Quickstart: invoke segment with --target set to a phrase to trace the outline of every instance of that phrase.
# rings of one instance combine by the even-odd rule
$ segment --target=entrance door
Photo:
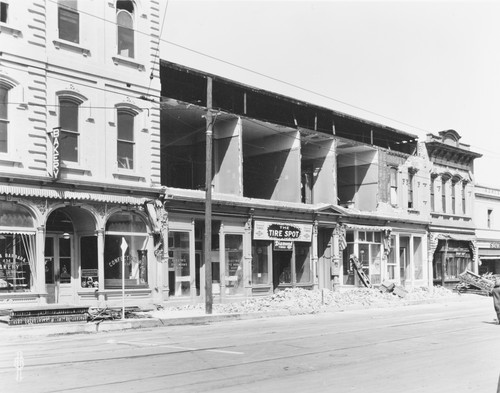
[[[48,294],[47,303],[65,303],[69,304],[73,302],[72,281],[72,237],[60,237],[57,235],[47,235],[45,242],[45,275],[46,289]]]

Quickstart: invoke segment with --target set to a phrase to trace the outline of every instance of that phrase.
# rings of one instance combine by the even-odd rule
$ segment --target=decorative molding
[[[119,56],[113,56],[112,58],[115,65],[121,65],[126,66],[131,68],[135,68],[140,71],[145,71],[145,66],[142,64],[130,59]]]
[[[90,50],[83,47],[77,44],[67,41],[57,39],[53,40],[53,42],[55,49],[62,49],[74,52],[80,54],[81,54],[85,57],[89,57],[91,53]]]
[[[14,38],[21,37],[22,37],[22,31],[7,25],[8,24],[3,23],[0,23],[0,33],[4,33],[12,35]]]

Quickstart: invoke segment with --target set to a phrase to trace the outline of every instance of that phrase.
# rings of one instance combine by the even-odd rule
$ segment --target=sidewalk
[[[83,322],[61,323],[14,326],[9,326],[5,324],[0,324],[0,337],[4,338],[13,337],[23,337],[52,336],[68,334],[93,334],[101,332],[109,332],[133,329],[153,328],[171,326],[213,323],[226,321],[291,316],[302,314],[311,314],[315,312],[304,309],[296,309],[278,310],[259,312],[216,314],[206,315],[203,310],[195,309],[196,310],[173,311],[163,311],[159,317],[152,317],[145,313],[145,318],[133,318],[122,320],[106,320],[99,322]],[[492,298],[473,294],[463,294],[456,297],[437,299],[431,299],[407,302],[406,304],[394,307],[380,304],[370,306],[352,305],[336,309],[330,309],[320,312],[346,312],[356,310],[391,307],[396,308],[427,304],[442,304],[460,302],[470,302],[480,304],[492,303]]]

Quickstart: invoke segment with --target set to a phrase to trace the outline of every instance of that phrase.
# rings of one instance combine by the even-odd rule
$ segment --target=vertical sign
[[[60,132],[60,128],[53,128],[52,137],[53,152],[52,157],[52,177],[56,180],[59,178],[60,168],[59,143]]]
[[[125,253],[128,247],[128,245],[124,237],[122,237],[121,247],[122,253],[122,319],[125,319]]]

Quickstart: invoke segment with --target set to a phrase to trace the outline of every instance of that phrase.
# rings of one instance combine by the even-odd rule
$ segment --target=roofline
[[[162,59],[160,59],[160,64],[165,64],[177,70],[190,72],[202,76],[206,76],[219,81],[232,84],[236,86],[248,89],[252,91],[272,96],[278,97],[289,102],[312,108],[320,109],[331,113],[336,116],[356,121],[382,129],[404,135],[414,140],[418,140],[418,135],[404,131],[379,123],[347,114],[347,113],[337,111],[333,109],[314,104],[267,90],[258,88],[239,82],[213,74]]]

